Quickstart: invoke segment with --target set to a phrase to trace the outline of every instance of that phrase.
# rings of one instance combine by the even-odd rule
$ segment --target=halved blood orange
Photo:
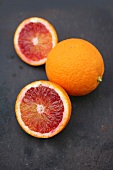
[[[29,134],[35,137],[40,138],[48,138],[53,136],[57,134],[62,131],[67,124],[70,118],[71,114],[71,102],[67,94],[64,90],[63,88],[56,84],[48,81],[42,80],[38,81],[36,81],[24,87],[20,92],[18,96],[16,101],[15,108],[16,115],[18,122],[23,129],[25,131]]]
[[[35,66],[41,65],[45,63],[47,58],[48,53],[50,52],[52,48],[56,45],[58,41],[58,37],[56,32],[53,26],[46,20],[42,18],[34,17],[32,17],[25,20],[18,26],[14,35],[14,46],[16,51],[18,55],[22,60],[28,64]]]

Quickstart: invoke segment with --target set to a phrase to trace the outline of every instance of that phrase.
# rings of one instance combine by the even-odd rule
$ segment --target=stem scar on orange
[[[48,53],[50,52],[52,48],[56,45],[58,41],[58,37],[56,32],[53,26],[46,20],[42,18],[35,17],[31,17],[23,21],[17,28],[14,35],[14,46],[16,51],[18,55],[22,60],[28,64],[35,66],[41,65],[45,63],[47,58]]]
[[[71,111],[72,105],[71,107],[71,102],[67,94],[63,88],[56,84],[48,81],[40,80],[42,81],[38,81],[31,83],[23,88],[20,92],[17,98],[15,106],[16,117],[18,121],[18,122],[23,129],[25,131],[29,134],[35,137],[40,138],[48,138],[53,136],[57,134],[63,130],[69,121],[71,115]]]
[[[93,45],[89,42],[85,40],[76,38],[72,38],[70,39],[64,40],[60,42],[52,49],[48,55],[46,65],[46,73],[49,80],[58,84],[64,88],[67,92],[69,95],[78,96],[86,95],[87,94],[94,90],[99,84],[102,80],[102,79],[104,72],[104,62],[102,57],[100,53],[94,45]]]

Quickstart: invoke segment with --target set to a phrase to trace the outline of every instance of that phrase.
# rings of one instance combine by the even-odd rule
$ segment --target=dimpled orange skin
[[[47,58],[46,65],[46,73],[49,80],[58,84],[64,88],[67,92],[69,95],[76,96],[80,96],[85,95],[96,89],[100,82],[99,81],[101,80],[104,73],[104,62],[102,57],[100,53],[94,45],[85,40],[76,38],[72,38],[70,39],[64,40],[57,44],[50,52]]]

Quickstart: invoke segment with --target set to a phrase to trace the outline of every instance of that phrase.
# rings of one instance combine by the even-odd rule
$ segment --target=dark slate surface
[[[0,0],[0,76],[0,170],[113,170],[113,0],[107,0],[51,0]],[[70,97],[72,102],[73,108],[71,120],[65,129],[61,133],[50,139],[37,139],[28,135],[21,129],[16,120],[15,115],[14,108],[16,97],[23,86],[33,81],[43,79],[47,79],[44,66],[36,67],[31,67],[20,60],[16,54],[13,45],[13,38],[14,32],[19,23],[25,19],[32,16],[43,17],[52,23],[56,29],[59,37],[59,41],[67,38],[76,37],[82,38],[87,40],[94,44],[99,50],[103,56],[105,63],[105,72],[103,81],[95,91],[84,97]]]

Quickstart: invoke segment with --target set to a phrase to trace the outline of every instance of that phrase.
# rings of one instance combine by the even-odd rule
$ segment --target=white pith
[[[40,115],[41,114],[44,112],[44,106],[41,104],[37,104],[37,111]]]
[[[32,40],[33,45],[36,46],[38,45],[38,38],[36,37],[35,36]]]

